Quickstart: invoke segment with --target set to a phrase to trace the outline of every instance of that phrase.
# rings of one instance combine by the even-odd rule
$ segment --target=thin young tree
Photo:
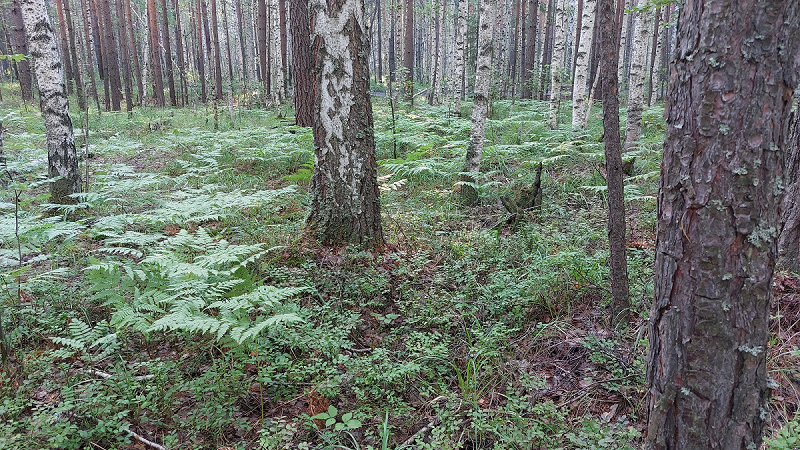
[[[167,84],[169,91],[170,105],[177,106],[177,95],[172,60],[172,49],[169,30],[170,30],[169,13],[167,0],[161,0],[160,2],[162,11],[163,37],[164,55],[164,59],[166,67],[167,77]]]
[[[144,81],[142,71],[136,37],[135,24],[133,17],[131,5],[131,0],[123,0],[125,4],[125,19],[127,23],[128,36],[122,39],[125,40],[129,40],[130,55],[132,56],[131,61],[133,65],[133,72],[135,75],[137,85],[138,99],[138,104],[143,104],[145,97]]]
[[[312,198],[311,209],[306,225],[306,231],[325,244],[364,243],[383,244],[372,112],[369,85],[369,34],[365,17],[363,0],[311,0],[310,6],[314,35],[314,52],[316,79],[314,91],[316,105],[313,129],[315,148],[315,165],[312,180]]]
[[[48,176],[55,179],[50,184],[51,203],[70,204],[77,202],[71,195],[80,192],[80,174],[64,78],[64,74],[58,52],[56,34],[52,26],[44,0],[21,0],[20,5],[37,84],[40,95],[41,110],[45,125],[48,153]]]
[[[467,12],[467,0],[456,0],[457,5],[455,29],[455,37],[454,60],[452,81],[453,85],[454,111],[456,116],[461,116],[461,102],[463,95],[463,81],[465,70],[465,39],[467,24],[466,18]]]
[[[636,23],[629,81],[629,92],[626,129],[625,151],[629,151],[638,145],[642,127],[642,119],[645,97],[646,66],[648,53],[648,43],[651,31],[650,27],[653,11],[647,9],[648,0],[638,0],[638,23]]]
[[[134,104],[133,97],[133,87],[132,74],[130,68],[130,56],[131,50],[136,51],[136,49],[130,49],[126,38],[127,34],[127,21],[121,19],[125,17],[124,6],[120,0],[115,2],[117,17],[121,18],[118,22],[118,26],[120,39],[119,46],[120,56],[120,60],[122,64],[122,73],[124,85],[126,104],[126,111],[131,112]]]
[[[404,31],[403,58],[403,65],[405,72],[405,77],[403,89],[405,100],[413,104],[414,86],[414,39],[414,0],[404,0],[404,19],[403,23]]]
[[[612,325],[627,323],[630,306],[630,301],[626,254],[624,187],[624,179],[619,126],[619,109],[617,71],[619,56],[617,18],[615,14],[615,0],[598,0],[599,49],[599,64],[600,90],[602,101],[605,156],[605,167],[607,172],[608,216],[608,234],[610,250],[610,268],[612,299],[611,311]]]
[[[462,203],[468,205],[473,204],[477,201],[478,193],[475,187],[471,185],[477,182],[477,178],[474,174],[479,172],[485,136],[485,128],[488,109],[488,103],[491,80],[491,70],[493,41],[492,28],[494,21],[494,13],[495,9],[494,0],[481,0],[480,5],[478,39],[477,45],[478,51],[477,57],[471,131],[465,159],[464,173],[460,193]]]
[[[800,0],[742,0],[734,3],[722,0],[690,1],[681,4],[666,112],[667,126],[658,200],[658,225],[655,270],[655,298],[650,315],[647,378],[649,386],[649,417],[645,449],[711,449],[740,450],[760,448],[765,421],[769,418],[769,394],[775,383],[769,376],[767,365],[772,281],[782,214],[784,191],[776,181],[786,176],[785,153],[792,94],[800,81]]]

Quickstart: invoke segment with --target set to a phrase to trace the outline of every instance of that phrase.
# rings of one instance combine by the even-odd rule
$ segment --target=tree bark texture
[[[11,0],[11,6],[7,11],[7,16],[11,32],[10,33],[11,49],[13,53],[27,55],[29,54],[24,22],[22,16],[20,4],[20,0]],[[16,63],[18,77],[21,89],[21,93],[23,101],[33,101],[32,81],[30,64],[27,60],[23,60]]]
[[[560,108],[561,92],[562,64],[566,50],[567,30],[566,22],[567,10],[569,4],[569,0],[556,0],[556,4],[554,20],[554,26],[553,53],[550,66],[551,74],[551,91],[549,115],[549,127],[552,131],[558,128],[558,113]]]
[[[590,64],[589,55],[593,40],[593,31],[595,19],[595,10],[596,0],[584,0],[581,25],[582,25],[581,38],[575,60],[575,74],[573,82],[573,103],[572,126],[575,130],[583,128],[584,121],[586,113],[587,79]]]
[[[612,325],[627,323],[628,312],[630,305],[626,253],[624,190],[619,123],[619,109],[617,75],[619,52],[614,0],[598,0],[598,23],[600,27],[599,40],[599,61],[600,91],[602,96],[604,139],[608,192],[608,233],[610,249],[610,268],[612,299]]]
[[[651,53],[649,61],[647,103],[648,107],[652,106],[653,94],[655,90],[655,83],[656,79],[655,72],[657,68],[655,61],[662,45],[662,34],[658,33],[661,26],[661,19],[662,15],[661,10],[661,6],[658,6],[655,12],[652,41],[651,46]]]
[[[403,25],[404,29],[403,64],[406,73],[403,88],[405,100],[413,103],[414,85],[413,87],[414,77],[414,11],[414,0],[404,0],[404,18]]]
[[[479,173],[480,165],[485,136],[485,128],[488,109],[488,103],[491,80],[492,46],[492,26],[494,22],[494,0],[481,0],[479,18],[477,66],[476,68],[471,130],[469,143],[466,151],[465,164],[463,172],[468,173]],[[472,204],[477,201],[478,193],[474,187],[464,183],[460,190],[462,204]],[[476,177],[466,174],[461,180],[468,183],[476,183]]]
[[[215,97],[215,100],[222,100],[223,96],[222,70],[221,67],[221,52],[220,47],[217,8],[217,0],[211,0],[211,33],[214,56]]]
[[[290,22],[291,42],[294,84],[294,100],[296,125],[304,127],[312,127],[314,120],[314,85],[313,62],[311,50],[311,40],[310,19],[307,2],[303,0],[290,0]]]
[[[733,2],[718,0],[689,0],[681,5],[666,111],[667,127],[658,202],[658,226],[655,268],[655,299],[650,316],[647,376],[649,387],[649,419],[646,443],[647,449],[759,449],[764,421],[769,415],[768,397],[774,382],[768,376],[766,363],[771,286],[782,216],[785,179],[785,150],[792,93],[798,84],[800,57],[800,0],[744,0]]]
[[[279,14],[280,51],[281,70],[282,80],[282,94],[284,98],[288,98],[289,94],[288,92],[289,80],[287,45],[287,31],[286,0],[278,0]]]
[[[167,74],[167,82],[169,91],[170,105],[175,106],[177,105],[177,97],[172,60],[172,52],[169,29],[170,31],[169,14],[167,0],[161,0],[163,31],[163,38],[166,70]]]
[[[137,84],[138,100],[139,105],[143,104],[146,95],[144,87],[144,81],[140,61],[132,12],[131,9],[131,0],[124,0],[125,4],[125,16],[128,25],[127,27],[130,39],[129,42],[132,56],[133,70],[135,74]],[[127,36],[122,40],[128,40]]]
[[[86,99],[81,67],[79,62],[77,50],[78,51],[75,28],[72,19],[72,10],[70,0],[63,0],[65,17],[67,27],[69,46],[69,50],[73,67],[73,74],[76,87],[76,95],[79,109],[84,110],[86,109]]]
[[[642,127],[642,118],[645,96],[645,85],[648,42],[651,31],[650,26],[654,12],[646,9],[648,0],[638,0],[638,19],[635,30],[629,80],[629,91],[626,128],[625,151],[629,151],[637,147]]]
[[[369,84],[369,35],[366,25],[363,0],[311,0],[310,6],[316,78],[314,93],[316,99],[313,130],[315,145],[315,166],[312,182],[313,195],[310,214],[307,220],[307,230],[315,234],[319,241],[327,244],[360,243],[383,244],[372,113]]]
[[[433,79],[431,83],[431,92],[429,96],[431,106],[441,104],[441,89],[442,67],[442,55],[443,55],[440,29],[440,25],[444,19],[444,4],[445,0],[441,0],[433,3],[434,25],[435,32],[434,37],[434,59],[433,64],[434,68],[432,73]]]
[[[165,107],[165,100],[163,78],[161,61],[160,40],[160,33],[157,21],[157,14],[155,0],[147,0],[147,12],[149,28],[150,44],[150,55],[153,78],[154,98],[157,106]]]
[[[73,78],[73,74],[71,56],[69,49],[68,36],[65,19],[62,0],[56,0],[57,20],[60,32],[58,33],[61,43],[61,57],[63,62],[63,66],[65,79],[65,83],[68,95],[72,95],[73,91],[72,82]]]
[[[260,80],[264,89],[266,89],[267,79],[268,81],[267,50],[267,24],[268,26],[266,0],[257,0],[257,43],[259,59],[260,76]]]
[[[272,52],[275,57],[273,57],[275,70],[273,72],[275,76],[275,82],[273,96],[276,103],[282,103],[285,84],[283,65],[283,59],[280,53],[281,49],[280,36],[279,9],[278,0],[270,0],[271,34],[270,44]]]
[[[87,61],[87,70],[89,77],[89,93],[95,100],[98,111],[100,111],[100,106],[96,82],[94,74],[93,47],[92,29],[95,25],[90,22],[89,15],[87,10],[88,6],[81,1],[80,6],[84,24],[84,38],[86,47]]]
[[[28,47],[32,60],[40,97],[42,115],[45,123],[48,152],[48,173],[51,178],[61,177],[50,184],[51,202],[61,204],[76,203],[69,195],[80,192],[80,175],[71,119],[69,114],[63,69],[57,49],[56,33],[52,27],[44,0],[21,0],[20,5],[26,33],[29,38]]]
[[[797,199],[800,199],[800,113],[796,111],[793,114],[793,120],[791,126],[790,136],[787,142],[785,157],[785,179],[784,183],[787,187],[783,203],[783,224],[778,246],[779,256],[777,264],[780,268],[796,272],[800,269],[800,203]]]
[[[532,98],[532,90],[533,81],[531,81],[535,65],[536,55],[537,29],[539,18],[539,0],[529,0],[530,6],[529,6],[526,30],[526,40],[523,51],[525,52],[524,63],[522,68],[521,81],[523,89],[522,92],[522,98],[528,99]]]
[[[180,12],[178,8],[178,0],[173,0],[173,8],[175,12],[175,24],[176,22],[175,35],[177,63],[181,87],[180,94],[181,104],[185,106],[188,104],[188,83],[186,69],[186,63],[184,57],[184,47],[181,23]],[[243,68],[243,73],[247,72]]]
[[[110,0],[102,0],[101,7],[103,19],[103,28],[104,34],[103,38],[104,44],[104,59],[107,63],[106,67],[108,72],[111,106],[113,111],[121,111],[122,90],[118,54],[113,28],[113,22],[111,12]]]
[[[135,48],[129,48],[127,37],[127,21],[122,19],[118,20],[120,41],[119,44],[120,56],[120,60],[122,64],[122,73],[125,91],[126,111],[131,113],[134,102],[133,99],[133,85],[130,67],[130,52],[136,52]],[[125,8],[121,0],[117,0],[115,4],[117,17],[124,18],[124,14]]]
[[[461,116],[461,102],[463,95],[463,84],[462,79],[464,78],[465,66],[465,39],[467,24],[466,15],[467,17],[467,0],[456,0],[458,9],[455,30],[454,66],[453,79],[454,105],[454,111],[457,116]]]
[[[197,0],[195,19],[195,25],[197,41],[197,52],[196,61],[198,72],[198,76],[201,86],[201,103],[207,103],[208,99],[205,71],[205,54],[203,44],[203,28],[202,23],[203,21],[201,17],[203,9],[202,8],[202,0]]]

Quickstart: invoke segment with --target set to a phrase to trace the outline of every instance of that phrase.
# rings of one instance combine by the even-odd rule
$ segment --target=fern
[[[50,337],[53,342],[63,347],[53,352],[54,356],[62,358],[73,357],[76,353],[80,353],[83,360],[90,363],[97,363],[109,357],[119,349],[120,345],[117,340],[117,333],[111,333],[111,326],[105,322],[92,327],[78,319],[72,319],[68,325],[69,337]]]

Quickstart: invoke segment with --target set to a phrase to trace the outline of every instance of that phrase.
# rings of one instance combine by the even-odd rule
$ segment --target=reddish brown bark
[[[28,55],[27,38],[21,13],[19,0],[11,0],[11,6],[7,11],[7,17],[9,22],[10,32],[10,41],[12,53]],[[23,100],[32,102],[33,98],[32,80],[30,64],[26,59],[15,63]]]
[[[170,30],[168,5],[166,0],[161,0],[161,4],[163,24],[163,38],[168,87],[169,91],[170,104],[174,106],[177,105],[177,96],[173,71],[171,43],[169,30]]]
[[[297,126],[309,127],[313,126],[314,88],[313,65],[310,36],[310,19],[306,0],[289,0],[291,26],[290,29],[292,41],[292,57],[293,65],[295,118]]]
[[[222,81],[221,56],[218,28],[217,4],[216,0],[211,0],[211,27],[213,42],[214,60],[215,92],[215,100],[222,100],[223,96]]]
[[[156,106],[165,106],[165,99],[160,46],[160,33],[157,20],[157,14],[155,0],[147,0],[146,4],[147,8],[148,23],[150,43],[150,56],[153,79],[154,98]]]

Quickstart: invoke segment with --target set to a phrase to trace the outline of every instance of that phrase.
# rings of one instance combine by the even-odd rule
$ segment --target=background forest
[[[314,93],[308,3],[296,0],[59,0],[45,2],[55,31],[74,132],[80,188],[61,203],[50,197],[46,137],[21,9],[26,1],[2,2],[0,58],[0,149],[3,159],[0,205],[0,343],[0,447],[12,449],[192,449],[641,449],[646,428],[647,322],[653,300],[657,197],[665,136],[666,73],[676,40],[675,3],[615,1],[622,144],[623,208],[629,305],[621,312],[612,300],[607,156],[598,68],[602,63],[595,0],[420,1],[368,0],[363,12],[371,45],[368,59],[383,245],[322,244],[303,232],[314,203]],[[799,448],[800,280],[790,271],[774,276],[766,368],[775,384],[765,419],[765,449]],[[484,131],[475,138],[476,111],[483,109]],[[468,166],[477,138],[477,167]]]

